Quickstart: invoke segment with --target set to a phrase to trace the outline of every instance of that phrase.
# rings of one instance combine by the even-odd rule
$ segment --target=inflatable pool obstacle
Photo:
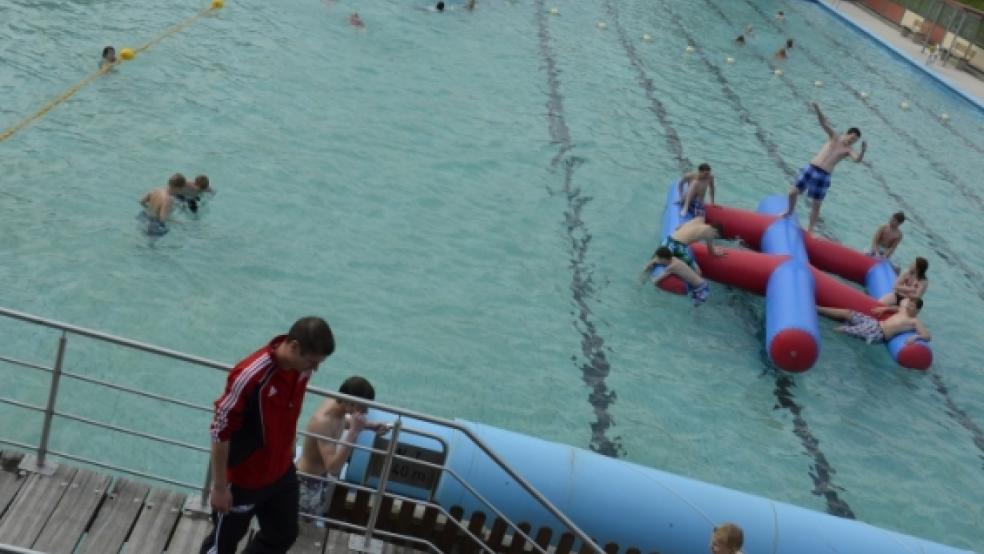
[[[702,243],[689,246],[704,278],[764,296],[766,300],[766,349],[773,364],[786,371],[801,372],[813,366],[819,356],[820,341],[816,306],[848,309],[867,314],[880,305],[877,299],[893,291],[897,273],[888,261],[877,259],[829,240],[813,237],[803,231],[792,217],[782,218],[788,204],[787,196],[771,196],[763,199],[755,212],[717,205],[706,205],[706,222],[721,226],[724,239],[739,239],[752,250],[724,248],[725,256],[711,256]],[[921,370],[929,369],[933,357],[930,345],[921,339],[907,344],[915,332],[900,333],[885,343],[892,358],[902,367]],[[690,217],[680,217],[680,182],[670,184],[662,220],[661,242]],[[687,292],[687,285],[675,275],[660,280],[659,288],[682,295]],[[833,276],[865,286],[867,294]],[[666,269],[658,265],[650,272],[653,279]]]
[[[455,420],[470,430],[610,554],[706,553],[712,529],[724,521],[734,522],[744,530],[744,552],[753,553],[796,554],[875,553],[952,554],[965,551],[862,523],[710,484],[580,449],[461,419]],[[404,457],[395,459],[385,488],[390,492],[415,499],[434,501],[463,522],[491,522],[496,516],[477,495],[481,495],[516,524],[530,530],[544,549],[572,539],[566,528],[461,431],[405,417],[401,424],[423,434],[400,433],[395,451]],[[356,449],[342,478],[347,482],[378,487],[383,457]],[[359,436],[359,444],[385,450],[389,442],[366,431]],[[371,409],[367,417],[372,421],[391,422],[394,416]],[[450,468],[441,473],[415,460]]]

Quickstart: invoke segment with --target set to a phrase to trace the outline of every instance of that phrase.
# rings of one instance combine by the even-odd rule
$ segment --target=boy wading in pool
[[[140,201],[145,210],[140,215],[140,219],[145,220],[147,225],[146,232],[150,235],[164,235],[167,231],[167,220],[173,210],[174,197],[184,192],[187,185],[185,177],[179,172],[170,177],[166,187],[156,188],[147,193]]]
[[[813,202],[807,232],[812,234],[817,221],[822,203],[831,184],[831,174],[835,166],[844,158],[849,157],[856,162],[862,162],[867,146],[863,140],[858,154],[853,151],[852,146],[861,136],[860,130],[854,126],[841,136],[836,133],[816,103],[812,105],[821,126],[828,136],[828,140],[807,166],[802,169],[794,186],[790,188],[788,210],[782,217],[788,216],[794,212],[796,200],[799,194],[806,191],[807,195]]]
[[[918,298],[904,298],[899,306],[880,306],[872,309],[872,315],[879,315],[885,313],[894,313],[885,320],[879,321],[874,317],[850,310],[822,307],[817,308],[819,314],[835,320],[845,321],[847,325],[837,326],[834,330],[864,340],[869,344],[887,342],[897,335],[909,331],[915,331],[916,335],[909,338],[905,343],[909,344],[920,338],[925,341],[931,341],[931,335],[923,324],[918,320],[917,316],[923,305],[923,301]]]

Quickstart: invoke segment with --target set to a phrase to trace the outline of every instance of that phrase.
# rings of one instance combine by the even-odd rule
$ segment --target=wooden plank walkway
[[[195,554],[211,527],[207,517],[183,510],[184,494],[167,489],[159,489],[123,478],[115,478],[87,469],[79,469],[60,462],[55,474],[47,476],[19,471],[18,466],[24,456],[15,452],[0,452],[0,543],[30,549],[47,554],[116,554],[120,552],[146,554]],[[348,554],[349,533],[302,522],[300,536],[289,552],[299,554]],[[383,554],[424,554],[417,550],[387,543]]]

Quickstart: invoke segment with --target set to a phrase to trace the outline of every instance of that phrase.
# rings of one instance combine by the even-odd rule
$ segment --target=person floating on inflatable
[[[878,301],[887,306],[900,305],[905,298],[916,299],[921,299],[928,288],[928,279],[925,274],[928,269],[928,260],[922,257],[917,257],[913,263],[904,271],[899,274],[895,282],[892,292],[885,295]]]
[[[722,237],[722,230],[720,226],[707,224],[703,217],[697,217],[681,225],[659,245],[650,261],[643,268],[644,275],[649,275],[655,266],[659,264],[665,265],[666,269],[651,281],[657,286],[661,280],[670,275],[676,275],[689,285],[695,306],[699,306],[708,299],[710,292],[709,284],[701,277],[700,270],[690,252],[689,245],[702,240],[706,243],[709,253],[714,256],[724,256],[725,252],[714,249],[713,240]]]
[[[786,60],[788,57],[788,51],[792,49],[794,44],[793,39],[787,39],[784,46],[779,49],[774,55],[774,59],[781,60]]]
[[[846,322],[847,324],[835,328],[834,330],[864,340],[869,344],[883,343],[904,332],[913,331],[917,333],[905,341],[907,345],[919,339],[929,342],[932,336],[923,324],[918,320],[917,316],[923,305],[923,301],[919,298],[904,298],[899,306],[880,306],[872,309],[872,315],[867,315],[852,310],[823,307],[817,307],[818,313],[829,318]],[[886,313],[893,313],[890,317],[881,321],[872,316]]]
[[[715,204],[715,180],[710,165],[706,163],[701,163],[696,172],[689,172],[681,178],[678,185],[681,202],[680,216],[703,217],[705,213],[705,195],[710,192],[710,204]],[[684,191],[685,184],[688,188]]]
[[[899,226],[905,221],[905,217],[904,213],[900,211],[892,215],[888,223],[880,225],[877,229],[872,239],[871,246],[867,254],[875,258],[889,260],[902,240],[902,232]]]
[[[812,234],[817,221],[822,203],[831,184],[831,174],[835,166],[844,158],[849,157],[856,162],[862,162],[867,147],[866,142],[862,141],[860,152],[856,154],[851,147],[861,136],[861,130],[852,126],[844,135],[838,135],[824,115],[817,104],[812,105],[821,126],[828,136],[828,140],[807,166],[802,169],[796,182],[790,189],[788,210],[782,217],[788,216],[794,212],[796,200],[799,194],[805,191],[813,202],[807,232]]]

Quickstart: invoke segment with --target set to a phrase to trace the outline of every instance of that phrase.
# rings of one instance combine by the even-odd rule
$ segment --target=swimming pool
[[[980,325],[984,260],[977,252],[983,117],[962,100],[809,2],[726,1],[481,2],[476,12],[427,13],[408,4],[362,3],[363,33],[347,26],[350,5],[313,2],[289,6],[238,0],[137,57],[1,145],[0,275],[5,306],[232,362],[303,314],[325,315],[337,332],[340,350],[315,377],[314,384],[331,388],[355,372],[375,382],[380,400],[446,416],[458,416],[628,458],[632,461],[963,547],[984,544],[984,513],[977,500],[984,452]],[[837,127],[859,126],[869,141],[869,166],[839,167],[824,212],[824,233],[861,249],[876,225],[901,208],[909,215],[899,259],[929,257],[932,283],[924,315],[934,337],[935,369],[927,375],[901,371],[883,352],[822,329],[821,358],[809,374],[778,376],[763,361],[761,300],[720,286],[702,308],[635,284],[637,272],[653,249],[666,186],[685,166],[707,160],[718,174],[720,202],[751,209],[764,194],[781,191],[823,138],[806,103],[817,100]],[[184,0],[147,6],[98,2],[9,3],[2,43],[0,126],[13,124],[92,70],[102,45],[137,45],[204,6]],[[90,346],[67,359],[79,370],[207,403],[218,395],[221,376]],[[153,244],[136,230],[137,198],[175,171],[208,173],[219,194],[198,221],[185,220]],[[144,421],[129,401],[81,387],[65,407],[206,444],[206,421],[166,412]],[[81,429],[54,437],[64,447],[125,459],[197,482],[205,458],[174,460],[170,451],[132,442],[90,443]],[[0,322],[10,353],[49,361],[55,337],[42,344],[21,326]],[[4,383],[20,396],[44,398],[44,381],[3,366]],[[788,34],[797,40],[782,76],[774,76],[769,58]],[[3,406],[4,428],[35,420]],[[731,42],[747,23],[757,31],[743,49]],[[784,33],[770,21],[778,8],[787,11]]]

